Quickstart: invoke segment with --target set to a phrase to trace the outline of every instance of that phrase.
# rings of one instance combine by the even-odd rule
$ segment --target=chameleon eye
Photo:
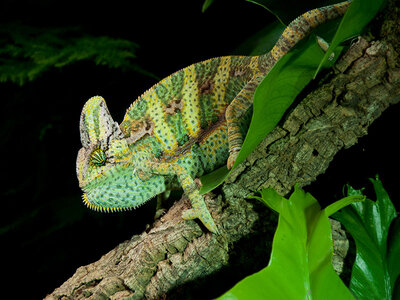
[[[90,156],[90,160],[93,165],[97,166],[101,166],[105,165],[106,161],[106,155],[103,149],[99,148],[93,150]]]

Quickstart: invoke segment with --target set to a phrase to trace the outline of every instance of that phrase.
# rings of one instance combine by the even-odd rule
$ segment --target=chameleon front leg
[[[256,88],[260,84],[264,77],[262,74],[258,74],[253,77],[237,95],[232,101],[227,108],[225,113],[227,124],[228,132],[229,152],[230,154],[228,159],[227,164],[228,169],[231,169],[237,157],[243,143],[243,137],[240,130],[240,123],[242,118],[251,106],[253,102],[253,98]]]
[[[208,230],[214,233],[218,233],[217,227],[205,203],[204,198],[199,192],[199,190],[195,182],[184,168],[177,164],[175,164],[174,167],[175,174],[177,175],[183,189],[186,194],[190,200],[193,208],[188,210],[183,213],[182,218],[186,220],[192,220],[198,218],[204,225]]]
[[[198,218],[210,232],[218,233],[218,229],[205,203],[204,198],[199,192],[199,190],[193,178],[189,175],[188,171],[177,163],[170,163],[150,161],[147,163],[147,167],[151,170],[156,173],[161,173],[165,175],[176,175],[184,191],[184,192],[191,202],[193,208],[188,210],[183,213],[182,218],[186,220],[192,220]]]

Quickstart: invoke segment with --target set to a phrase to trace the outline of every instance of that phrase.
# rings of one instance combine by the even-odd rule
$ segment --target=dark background
[[[0,215],[0,238],[2,269],[2,296],[11,295],[9,299],[40,299],[60,285],[74,273],[77,267],[91,263],[121,242],[143,231],[152,221],[155,205],[154,200],[131,212],[108,214],[93,213],[83,205],[75,171],[75,158],[80,147],[79,130],[79,116],[85,101],[95,95],[103,95],[115,120],[120,122],[127,108],[138,96],[157,82],[154,78],[132,71],[124,71],[96,65],[93,61],[87,60],[68,65],[62,68],[53,68],[21,86],[12,82],[0,83],[1,107],[1,135],[2,181]],[[18,23],[33,27],[52,28],[78,26],[82,34],[127,39],[138,44],[136,63],[144,69],[162,78],[183,67],[211,57],[233,54],[247,54],[240,45],[275,18],[260,6],[244,1],[216,1],[205,13],[201,12],[203,1],[142,1],[138,3],[131,1],[109,1],[103,4],[97,1],[10,1],[0,2],[0,24]],[[397,145],[399,105],[392,107],[370,127],[369,134],[355,146],[338,154],[326,174],[321,175],[315,183],[306,189],[325,204],[341,197],[342,185],[349,183],[358,188],[368,185],[368,178],[379,174],[393,201],[399,203],[399,193],[397,189],[399,162]]]

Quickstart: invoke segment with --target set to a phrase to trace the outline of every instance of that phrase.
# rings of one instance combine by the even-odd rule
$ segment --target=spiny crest
[[[138,207],[139,206],[133,207],[105,207],[99,206],[90,202],[87,197],[86,193],[85,192],[82,196],[83,201],[86,206],[91,209],[98,212],[104,212],[108,213],[125,211],[129,211],[133,209]]]

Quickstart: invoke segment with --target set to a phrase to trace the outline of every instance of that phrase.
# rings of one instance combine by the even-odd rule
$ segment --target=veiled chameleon
[[[79,151],[77,161],[77,173],[85,204],[91,208],[102,211],[122,210],[138,206],[156,195],[180,186],[191,201],[193,208],[183,213],[183,218],[187,220],[198,218],[211,232],[218,233],[217,227],[193,179],[212,171],[226,163],[231,169],[243,142],[241,120],[251,105],[254,93],[256,88],[275,63],[314,28],[330,19],[343,15],[351,1],[347,2],[312,10],[295,19],[285,30],[273,49],[265,55],[251,57],[241,56],[218,57],[194,64],[171,75],[159,82],[134,101],[128,110],[121,124],[113,121],[103,98],[97,96],[88,100],[83,109],[80,121],[81,140],[83,148]]]

